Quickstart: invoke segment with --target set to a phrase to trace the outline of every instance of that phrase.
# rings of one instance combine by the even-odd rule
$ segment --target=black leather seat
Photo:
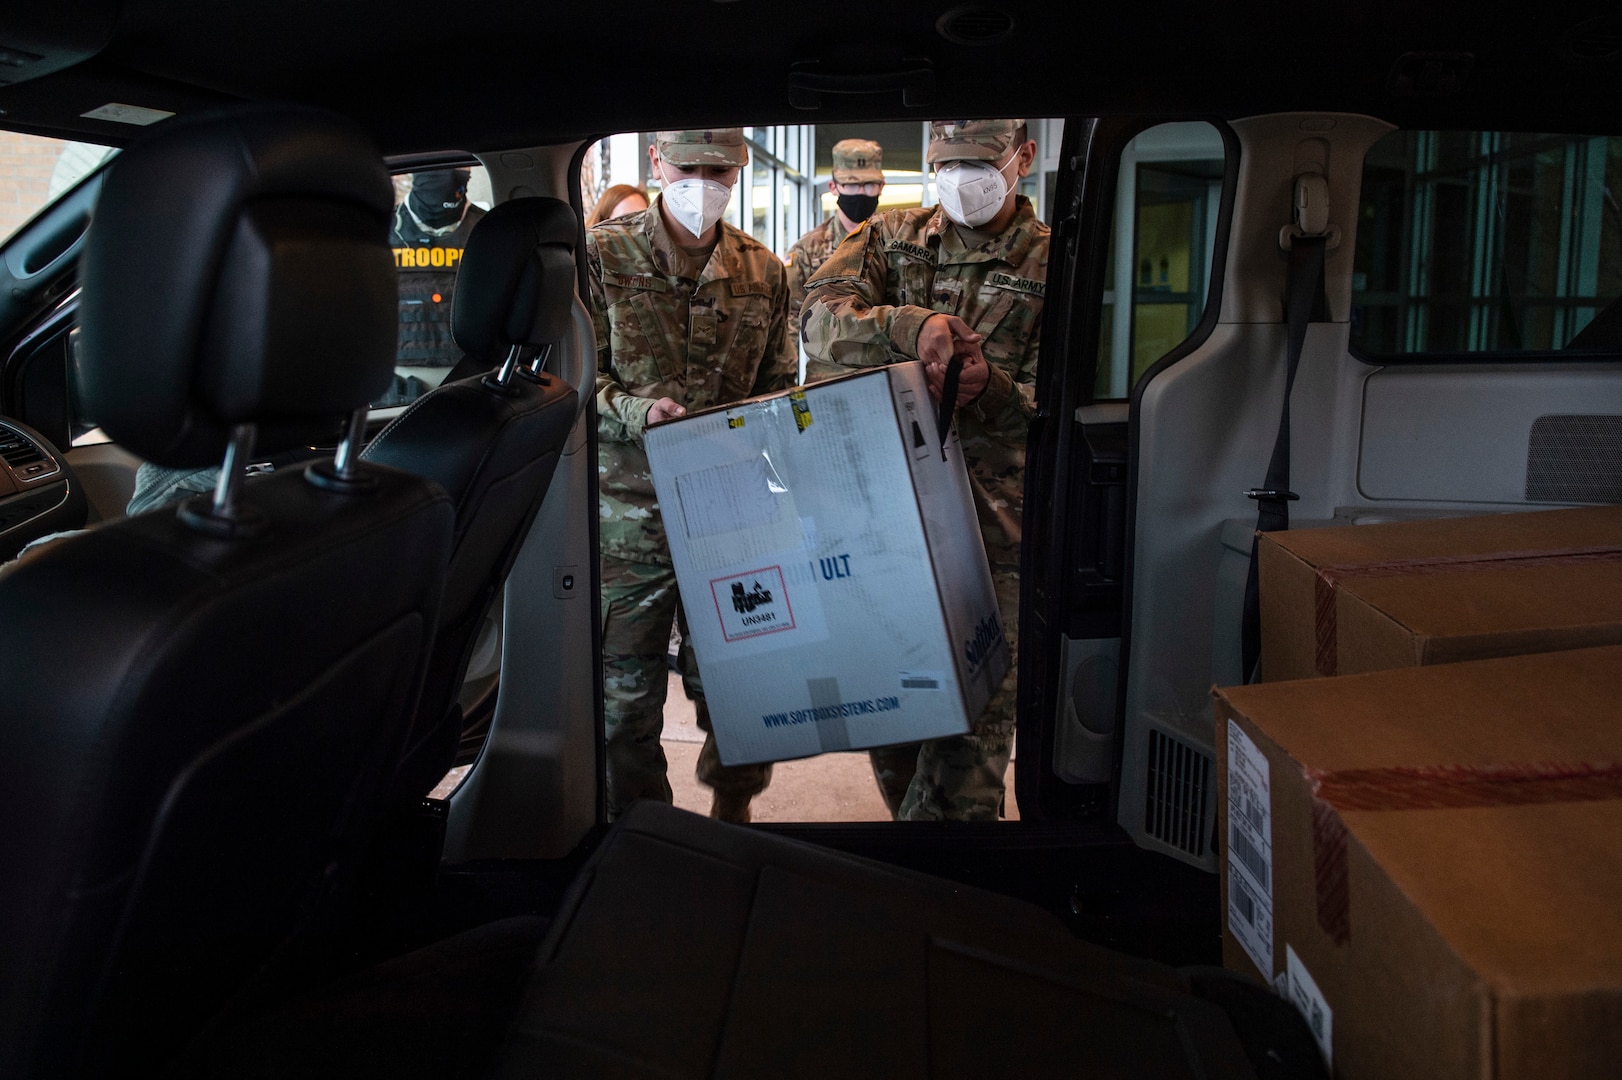
[[[93,417],[129,451],[169,467],[225,462],[216,496],[103,525],[34,553],[0,582],[0,784],[9,812],[0,836],[0,1074],[8,1078],[149,1075],[211,1018],[251,995],[343,884],[379,814],[421,687],[449,550],[454,510],[443,492],[420,477],[356,460],[368,401],[391,380],[396,329],[395,273],[387,240],[392,198],[388,173],[364,134],[347,120],[314,110],[258,106],[165,122],[112,165],[83,256],[81,395]],[[344,426],[348,431],[335,460],[243,484],[243,464]]]
[[[570,206],[553,198],[530,197],[499,204],[472,229],[459,269],[452,324],[453,338],[482,373],[437,387],[394,420],[367,447],[362,459],[414,472],[434,480],[449,493],[456,508],[455,535],[438,631],[418,716],[401,768],[398,790],[406,798],[426,795],[454,764],[462,732],[462,712],[457,699],[480,628],[532,524],[579,411],[579,396],[568,382],[540,370],[553,346],[570,331],[577,270],[572,256],[579,224]]]

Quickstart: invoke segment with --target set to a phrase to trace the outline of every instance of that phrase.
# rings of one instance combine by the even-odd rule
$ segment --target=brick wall
[[[48,201],[50,181],[64,144],[58,140],[0,131],[0,237],[8,236]]]

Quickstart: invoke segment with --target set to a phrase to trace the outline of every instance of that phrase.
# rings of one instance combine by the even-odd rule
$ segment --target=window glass
[[[1135,136],[1122,155],[1105,285],[1095,396],[1099,399],[1125,398],[1144,371],[1186,339],[1203,317],[1209,289],[1217,217],[1222,195],[1226,155],[1219,131],[1205,122],[1160,124]]]
[[[748,232],[780,256],[786,256],[799,238],[835,212],[837,194],[831,190],[832,146],[847,138],[877,140],[884,147],[883,170],[886,184],[880,195],[880,211],[934,204],[932,176],[924,160],[928,137],[928,123],[906,122],[821,125],[786,125],[743,128],[751,158],[731,196],[724,218]],[[615,135],[590,146],[582,158],[581,202],[589,211],[608,188],[621,183],[658,190],[648,171],[647,152],[653,132]],[[1030,138],[1038,143],[1038,155],[1030,175],[1021,181],[1019,191],[1031,199],[1038,215],[1047,219],[1058,166],[1057,153],[1063,120],[1028,120]]]
[[[73,142],[12,132],[0,132],[0,237],[8,238],[35,214],[116,153],[114,148],[91,143]]]
[[[463,355],[451,337],[451,317],[458,266],[469,232],[492,203],[490,183],[483,166],[471,165],[429,169],[394,176],[395,202],[390,241],[399,278],[399,331],[396,373],[392,388],[372,404],[375,409],[406,405],[439,384]]]
[[[1538,351],[1564,349],[1622,290],[1622,219],[1615,193],[1622,189],[1622,138],[1491,132],[1393,132],[1371,148],[1364,165],[1354,265],[1351,343],[1366,354]]]
[[[612,721],[617,741],[604,751],[632,790],[656,772],[646,791],[668,786],[676,805],[689,810],[736,813],[737,795],[721,799],[694,775],[706,738],[680,673],[697,663],[671,625],[676,590],[661,580],[622,567],[649,565],[623,560],[625,539],[608,539],[603,544],[604,665],[610,708],[626,719]],[[883,148],[880,161],[853,167],[842,149],[841,168],[878,168],[884,187],[874,192],[879,212],[911,210],[936,203],[935,179],[925,160],[929,125],[917,120],[886,124],[779,125],[742,128],[751,158],[734,188],[724,217],[782,258],[807,234],[840,211],[833,178],[834,145],[851,138],[875,141]],[[859,750],[776,763],[769,784],[749,804],[754,821],[885,821],[892,817],[868,754]],[[581,205],[592,208],[614,185],[649,183],[646,152],[651,132],[611,137],[586,149],[581,160]],[[1027,134],[1038,150],[1029,175],[1019,185],[1039,216],[1046,218],[1058,169],[1062,121],[1027,120]],[[609,301],[611,361],[615,360],[615,329],[630,324],[630,350],[641,353],[643,313],[667,302],[621,293]],[[983,291],[1000,294],[998,302],[979,301],[978,313],[1000,321],[1038,292],[1013,279]],[[622,510],[605,502],[613,514],[602,523],[602,537],[625,537],[645,515],[635,502]],[[805,265],[827,255],[826,237],[819,231],[796,256],[796,276],[803,287]],[[598,478],[627,503],[625,479],[614,472],[624,459],[611,454]],[[713,320],[698,321],[687,312],[688,336],[662,352],[679,357],[703,325],[707,337],[715,333]],[[653,378],[656,367],[644,364],[652,394],[685,393],[678,382]],[[911,292],[928,304],[930,294],[949,305],[969,290],[942,289]],[[622,734],[657,712],[662,719],[635,742]],[[1009,819],[1019,817],[1009,769],[1003,810]],[[766,602],[767,585],[749,583],[747,601]],[[849,567],[829,561],[819,574],[845,576]],[[906,282],[914,288],[922,260],[907,264]],[[639,766],[638,757],[654,758],[654,732],[662,765]],[[731,308],[746,316],[742,303],[761,303],[740,292]],[[893,796],[899,770],[881,765]],[[680,338],[680,310],[668,324],[672,338]],[[877,185],[880,179],[864,174],[859,182]],[[743,397],[745,386],[721,392]],[[847,213],[867,208],[846,201]]]
[[[754,237],[769,246],[773,238],[771,215],[772,203],[773,170],[768,163],[769,159],[764,153],[757,152],[751,155],[749,181],[752,185],[750,193],[751,215],[749,230]]]

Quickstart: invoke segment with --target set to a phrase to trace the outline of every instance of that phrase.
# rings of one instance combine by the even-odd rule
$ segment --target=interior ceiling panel
[[[126,0],[99,56],[38,78],[0,87],[0,106],[13,126],[117,139],[128,130],[79,118],[80,104],[98,97],[173,111],[225,98],[286,99],[326,105],[360,119],[389,153],[530,145],[607,131],[711,123],[792,123],[1004,113],[1035,115],[1137,113],[1234,117],[1301,108],[1365,112],[1405,125],[1622,131],[1615,102],[1622,87],[1622,39],[1613,32],[1616,7],[1557,0],[1518,13],[1490,7],[1465,14],[1407,0],[1343,0],[1341,4],[1302,3],[1287,11],[1275,2],[1059,5],[1010,0],[981,5],[825,0],[789,6],[777,0],[630,0],[614,7],[611,27],[601,5],[424,0],[279,0],[276,4],[211,0]],[[828,94],[814,112],[789,105],[789,72],[798,63],[832,74],[862,74],[928,65],[936,82],[930,104],[904,107],[899,94]],[[981,8],[965,25],[995,31],[990,45],[958,44],[936,29],[943,15],[966,6]]]

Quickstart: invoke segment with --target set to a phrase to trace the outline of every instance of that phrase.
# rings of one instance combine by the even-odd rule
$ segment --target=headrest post
[[[190,528],[220,539],[238,539],[262,534],[267,520],[250,505],[241,500],[248,461],[253,453],[258,432],[255,424],[245,423],[232,426],[212,498],[199,495],[181,502],[176,512],[179,519]]]
[[[553,348],[553,343],[547,343],[543,345],[533,361],[529,370],[535,374],[540,374],[544,369],[546,362],[548,361]]]
[[[224,520],[229,520],[236,516],[236,506],[246,474],[247,459],[252,455],[256,432],[255,426],[251,424],[238,424],[233,427],[213,496],[212,511],[214,517]]]
[[[363,407],[350,414],[346,432],[335,453],[333,463],[334,474],[342,481],[354,481],[360,478],[357,465],[364,440],[369,409]]]
[[[510,348],[507,356],[495,379],[496,383],[503,388],[509,386],[514,373],[517,368],[521,347],[518,343],[514,343]]]

